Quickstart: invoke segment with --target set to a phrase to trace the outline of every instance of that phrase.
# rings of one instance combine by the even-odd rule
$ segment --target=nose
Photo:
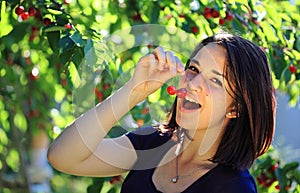
[[[188,83],[188,88],[192,91],[196,92],[197,93],[203,92],[206,86],[205,87],[206,83],[206,82],[202,74],[200,72],[199,74],[189,79],[187,79]]]

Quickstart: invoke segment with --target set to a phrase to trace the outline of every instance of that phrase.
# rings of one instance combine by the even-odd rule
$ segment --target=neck
[[[191,141],[186,137],[185,136],[185,140],[181,154],[179,155],[180,159],[180,165],[182,164],[183,165],[187,163],[191,163],[198,164],[207,163],[207,160],[211,159],[214,155],[215,154],[219,144],[220,140],[220,130],[218,129],[209,129],[205,130],[187,131],[191,136],[193,140]]]

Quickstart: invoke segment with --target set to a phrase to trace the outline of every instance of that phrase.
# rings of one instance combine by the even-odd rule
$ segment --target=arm
[[[137,159],[137,157],[132,145],[128,138],[124,136],[112,139],[104,139],[104,137],[114,124],[133,107],[159,88],[165,82],[179,73],[183,73],[183,66],[177,57],[173,56],[172,52],[164,52],[163,48],[158,47],[150,54],[140,59],[135,70],[133,77],[122,87],[112,95],[101,103],[97,105],[71,123],[51,145],[48,151],[48,161],[57,169],[64,172],[77,175],[102,176],[114,175],[123,173],[129,170]]]

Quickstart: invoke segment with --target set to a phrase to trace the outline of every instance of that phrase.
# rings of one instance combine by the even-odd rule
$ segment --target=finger
[[[166,53],[166,64],[164,65],[164,69],[168,70],[173,73],[176,74],[176,59],[173,53],[168,51]]]
[[[176,69],[177,73],[182,74],[180,75],[184,74],[185,71],[184,66],[180,59],[176,56],[175,55],[176,63]]]
[[[164,49],[162,47],[158,47],[154,49],[153,53],[155,57],[158,61],[158,67],[160,71],[163,70],[164,66],[166,62],[166,58]]]
[[[148,57],[149,71],[149,73],[155,72],[157,69],[157,61],[154,55],[152,54],[151,53]]]
[[[146,55],[142,57],[141,57],[138,63],[138,64],[142,64],[140,65],[144,67],[149,67],[150,65],[151,64],[156,63],[156,60],[154,55],[152,54],[148,54],[150,55]]]

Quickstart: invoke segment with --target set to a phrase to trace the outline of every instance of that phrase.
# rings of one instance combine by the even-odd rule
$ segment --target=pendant
[[[170,180],[174,183],[176,183],[177,182],[179,177],[177,176],[174,177]]]

